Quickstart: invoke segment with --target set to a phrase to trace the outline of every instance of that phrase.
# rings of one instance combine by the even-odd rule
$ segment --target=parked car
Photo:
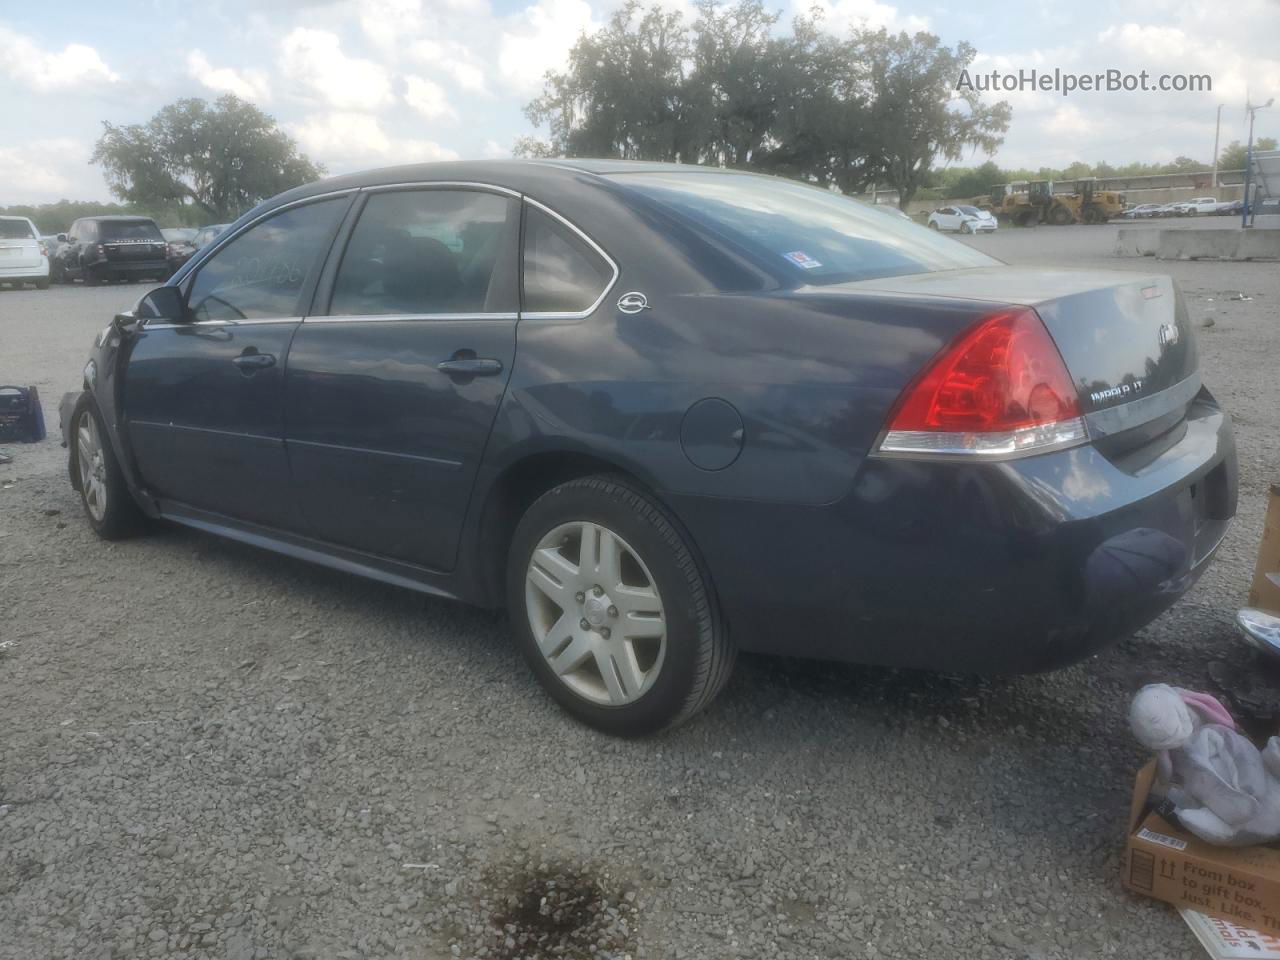
[[[1217,216],[1241,216],[1243,208],[1243,200],[1236,200],[1222,203],[1214,212]]]
[[[25,217],[11,216],[0,216],[0,283],[18,287],[30,283],[42,290],[49,287],[49,261],[47,252],[32,221]]]
[[[1266,197],[1259,199],[1256,203],[1254,212],[1256,216],[1272,215],[1280,215],[1280,197]]]
[[[1158,215],[1163,205],[1152,203],[1146,203],[1132,207],[1121,214],[1122,219],[1140,219],[1153,217]]]
[[[59,234],[60,247],[56,254],[58,280],[73,281],[80,278],[88,285],[95,285],[107,280],[122,279],[145,279],[164,280],[172,273],[168,257],[168,247],[163,236],[153,220],[144,217],[113,215],[81,218],[75,221],[67,234]]]
[[[216,224],[199,228],[192,241],[193,244],[197,250],[201,249],[207,245],[215,239],[227,228],[228,224]]]
[[[968,672],[1043,670],[1074,661],[1148,623],[1198,580],[1236,510],[1236,463],[1230,421],[1203,383],[1184,297],[1168,275],[1009,267],[978,251],[819,187],[729,170],[615,161],[426,163],[341,177],[292,190],[254,209],[96,338],[82,389],[60,407],[73,478],[93,530],[116,539],[153,516],[436,596],[508,608],[517,644],[550,694],[579,719],[614,734],[641,734],[679,723],[704,707],[724,685],[738,650]]]
[[[184,264],[198,249],[195,245],[194,240],[199,231],[197,228],[187,228],[164,228],[160,231],[168,246],[168,257],[171,270],[175,270]]]
[[[1188,215],[1200,215],[1211,214],[1216,211],[1219,204],[1218,198],[1210,197],[1199,197],[1184,202],[1183,207],[1186,211]]]
[[[927,226],[934,230],[951,231],[969,234],[996,231],[998,224],[996,218],[991,212],[967,205],[941,207],[930,214],[927,221]]]

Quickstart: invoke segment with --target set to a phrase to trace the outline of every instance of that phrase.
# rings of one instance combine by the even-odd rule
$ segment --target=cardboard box
[[[1280,584],[1270,578],[1269,574],[1280,579],[1280,486],[1273,485],[1270,489],[1269,500],[1262,539],[1259,549],[1254,578],[1249,591],[1249,606],[1280,614]]]
[[[1130,890],[1206,914],[1227,919],[1254,930],[1280,934],[1280,849],[1264,846],[1230,848],[1211,845],[1178,828],[1147,807],[1147,799],[1155,774],[1154,760],[1137,774],[1131,809],[1125,855],[1122,861],[1123,883]]]

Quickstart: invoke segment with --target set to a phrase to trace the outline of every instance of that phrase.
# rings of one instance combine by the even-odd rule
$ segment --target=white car
[[[989,212],[967,204],[940,208],[930,214],[927,223],[929,228],[942,231],[952,231],[969,234],[984,232],[995,232],[998,225],[996,218]]]
[[[1138,219],[1158,216],[1162,206],[1161,204],[1149,203],[1138,205],[1122,213],[1121,217],[1125,219]]]
[[[1221,203],[1215,198],[1211,197],[1202,197],[1193,199],[1184,202],[1183,207],[1188,215],[1196,215],[1211,214],[1215,212]]]
[[[50,268],[47,250],[31,220],[24,217],[0,216],[0,284],[11,284],[19,287],[26,283],[33,283],[40,289],[47,289],[50,282]]]

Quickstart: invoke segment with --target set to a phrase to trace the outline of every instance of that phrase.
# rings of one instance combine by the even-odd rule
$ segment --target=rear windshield
[[[99,221],[99,236],[103,241],[116,240],[130,240],[141,239],[162,241],[163,237],[153,222],[147,221]]]
[[[172,242],[183,242],[193,240],[199,230],[196,228],[167,228],[160,231],[166,240]]]
[[[618,174],[618,179],[641,194],[735,242],[766,264],[773,264],[803,284],[824,284],[995,265],[1000,262],[956,241],[901,218],[886,217],[843,195],[787,180],[728,173],[664,173]]]
[[[0,239],[8,240],[25,239],[36,239],[36,235],[30,224],[23,220],[0,220]]]

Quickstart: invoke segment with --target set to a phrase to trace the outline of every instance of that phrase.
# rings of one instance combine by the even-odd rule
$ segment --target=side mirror
[[[181,323],[186,321],[185,303],[181,292],[177,287],[165,285],[154,289],[145,294],[138,303],[135,313],[138,319],[154,319],[165,320],[172,323]]]
[[[60,243],[64,243],[68,242],[68,237],[66,233],[57,233],[57,239]]]

